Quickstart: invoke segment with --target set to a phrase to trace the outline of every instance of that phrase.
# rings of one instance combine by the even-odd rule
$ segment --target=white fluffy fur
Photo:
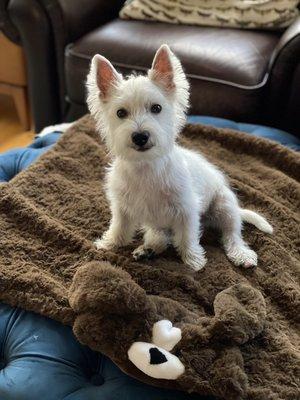
[[[242,220],[249,222],[265,232],[272,233],[272,228],[265,219],[252,211],[239,209],[237,198],[230,188],[224,175],[200,154],[183,148],[176,143],[176,138],[185,122],[185,114],[188,106],[189,86],[179,60],[175,56],[167,46],[163,45],[157,52],[151,68],[147,76],[131,76],[126,79],[116,72],[111,64],[103,57],[96,55],[93,60],[87,82],[88,90],[88,106],[112,156],[113,160],[107,175],[107,194],[112,214],[111,224],[107,232],[95,242],[97,248],[109,249],[127,245],[131,242],[137,229],[143,228],[145,232],[144,242],[133,254],[135,258],[146,256],[151,248],[156,254],[161,253],[171,241],[186,264],[195,270],[201,269],[206,263],[205,251],[199,243],[203,227],[200,221],[204,220],[221,229],[224,248],[228,257],[234,264],[249,267],[257,265],[257,255],[242,239]],[[141,152],[133,148],[131,138],[132,132],[147,130],[150,134],[149,142],[152,146],[149,150]],[[99,89],[99,82],[105,75],[103,69],[111,69],[112,77],[109,83],[109,92],[104,98]],[[150,113],[151,104],[160,104],[163,110],[158,114]],[[119,108],[125,108],[129,115],[121,120],[116,113]]]

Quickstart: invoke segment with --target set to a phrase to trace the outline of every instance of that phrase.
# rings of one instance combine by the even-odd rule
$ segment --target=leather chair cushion
[[[67,92],[71,103],[83,104],[85,100],[85,93],[84,84],[91,57],[96,53],[100,53],[106,57],[122,72],[127,74],[134,70],[141,72],[146,71],[151,64],[155,52],[162,43],[168,43],[181,60],[192,85],[192,112],[197,113],[248,120],[255,115],[257,120],[262,102],[261,98],[268,76],[268,67],[272,53],[279,40],[279,33],[228,29],[175,25],[152,22],[128,21],[117,19],[106,24],[86,35],[76,42],[68,46],[66,53],[66,68]]]

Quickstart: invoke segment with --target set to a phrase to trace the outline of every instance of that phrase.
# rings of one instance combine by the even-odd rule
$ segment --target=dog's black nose
[[[144,146],[148,141],[150,134],[148,131],[144,131],[140,132],[133,132],[132,135],[132,142],[136,145],[140,147]]]

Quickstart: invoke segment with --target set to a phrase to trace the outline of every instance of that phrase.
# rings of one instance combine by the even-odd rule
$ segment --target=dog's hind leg
[[[217,196],[211,209],[211,216],[213,224],[221,230],[222,234],[222,241],[227,256],[236,266],[243,266],[246,268],[250,268],[257,265],[257,256],[255,252],[249,248],[249,247],[244,241],[242,237],[242,222],[240,210],[236,196],[229,188],[225,187]]]
[[[155,229],[150,227],[145,227],[144,239],[144,243],[133,251],[133,257],[137,260],[144,259],[148,259],[153,257],[158,254],[162,253],[167,248],[169,240],[167,234],[162,230]]]

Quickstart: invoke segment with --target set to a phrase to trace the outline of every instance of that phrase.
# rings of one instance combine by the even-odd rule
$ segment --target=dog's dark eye
[[[157,114],[161,112],[162,108],[161,105],[157,104],[153,104],[151,107],[151,113]]]
[[[128,113],[126,109],[124,108],[122,108],[118,110],[117,113],[118,118],[122,119],[126,117],[127,117]]]

